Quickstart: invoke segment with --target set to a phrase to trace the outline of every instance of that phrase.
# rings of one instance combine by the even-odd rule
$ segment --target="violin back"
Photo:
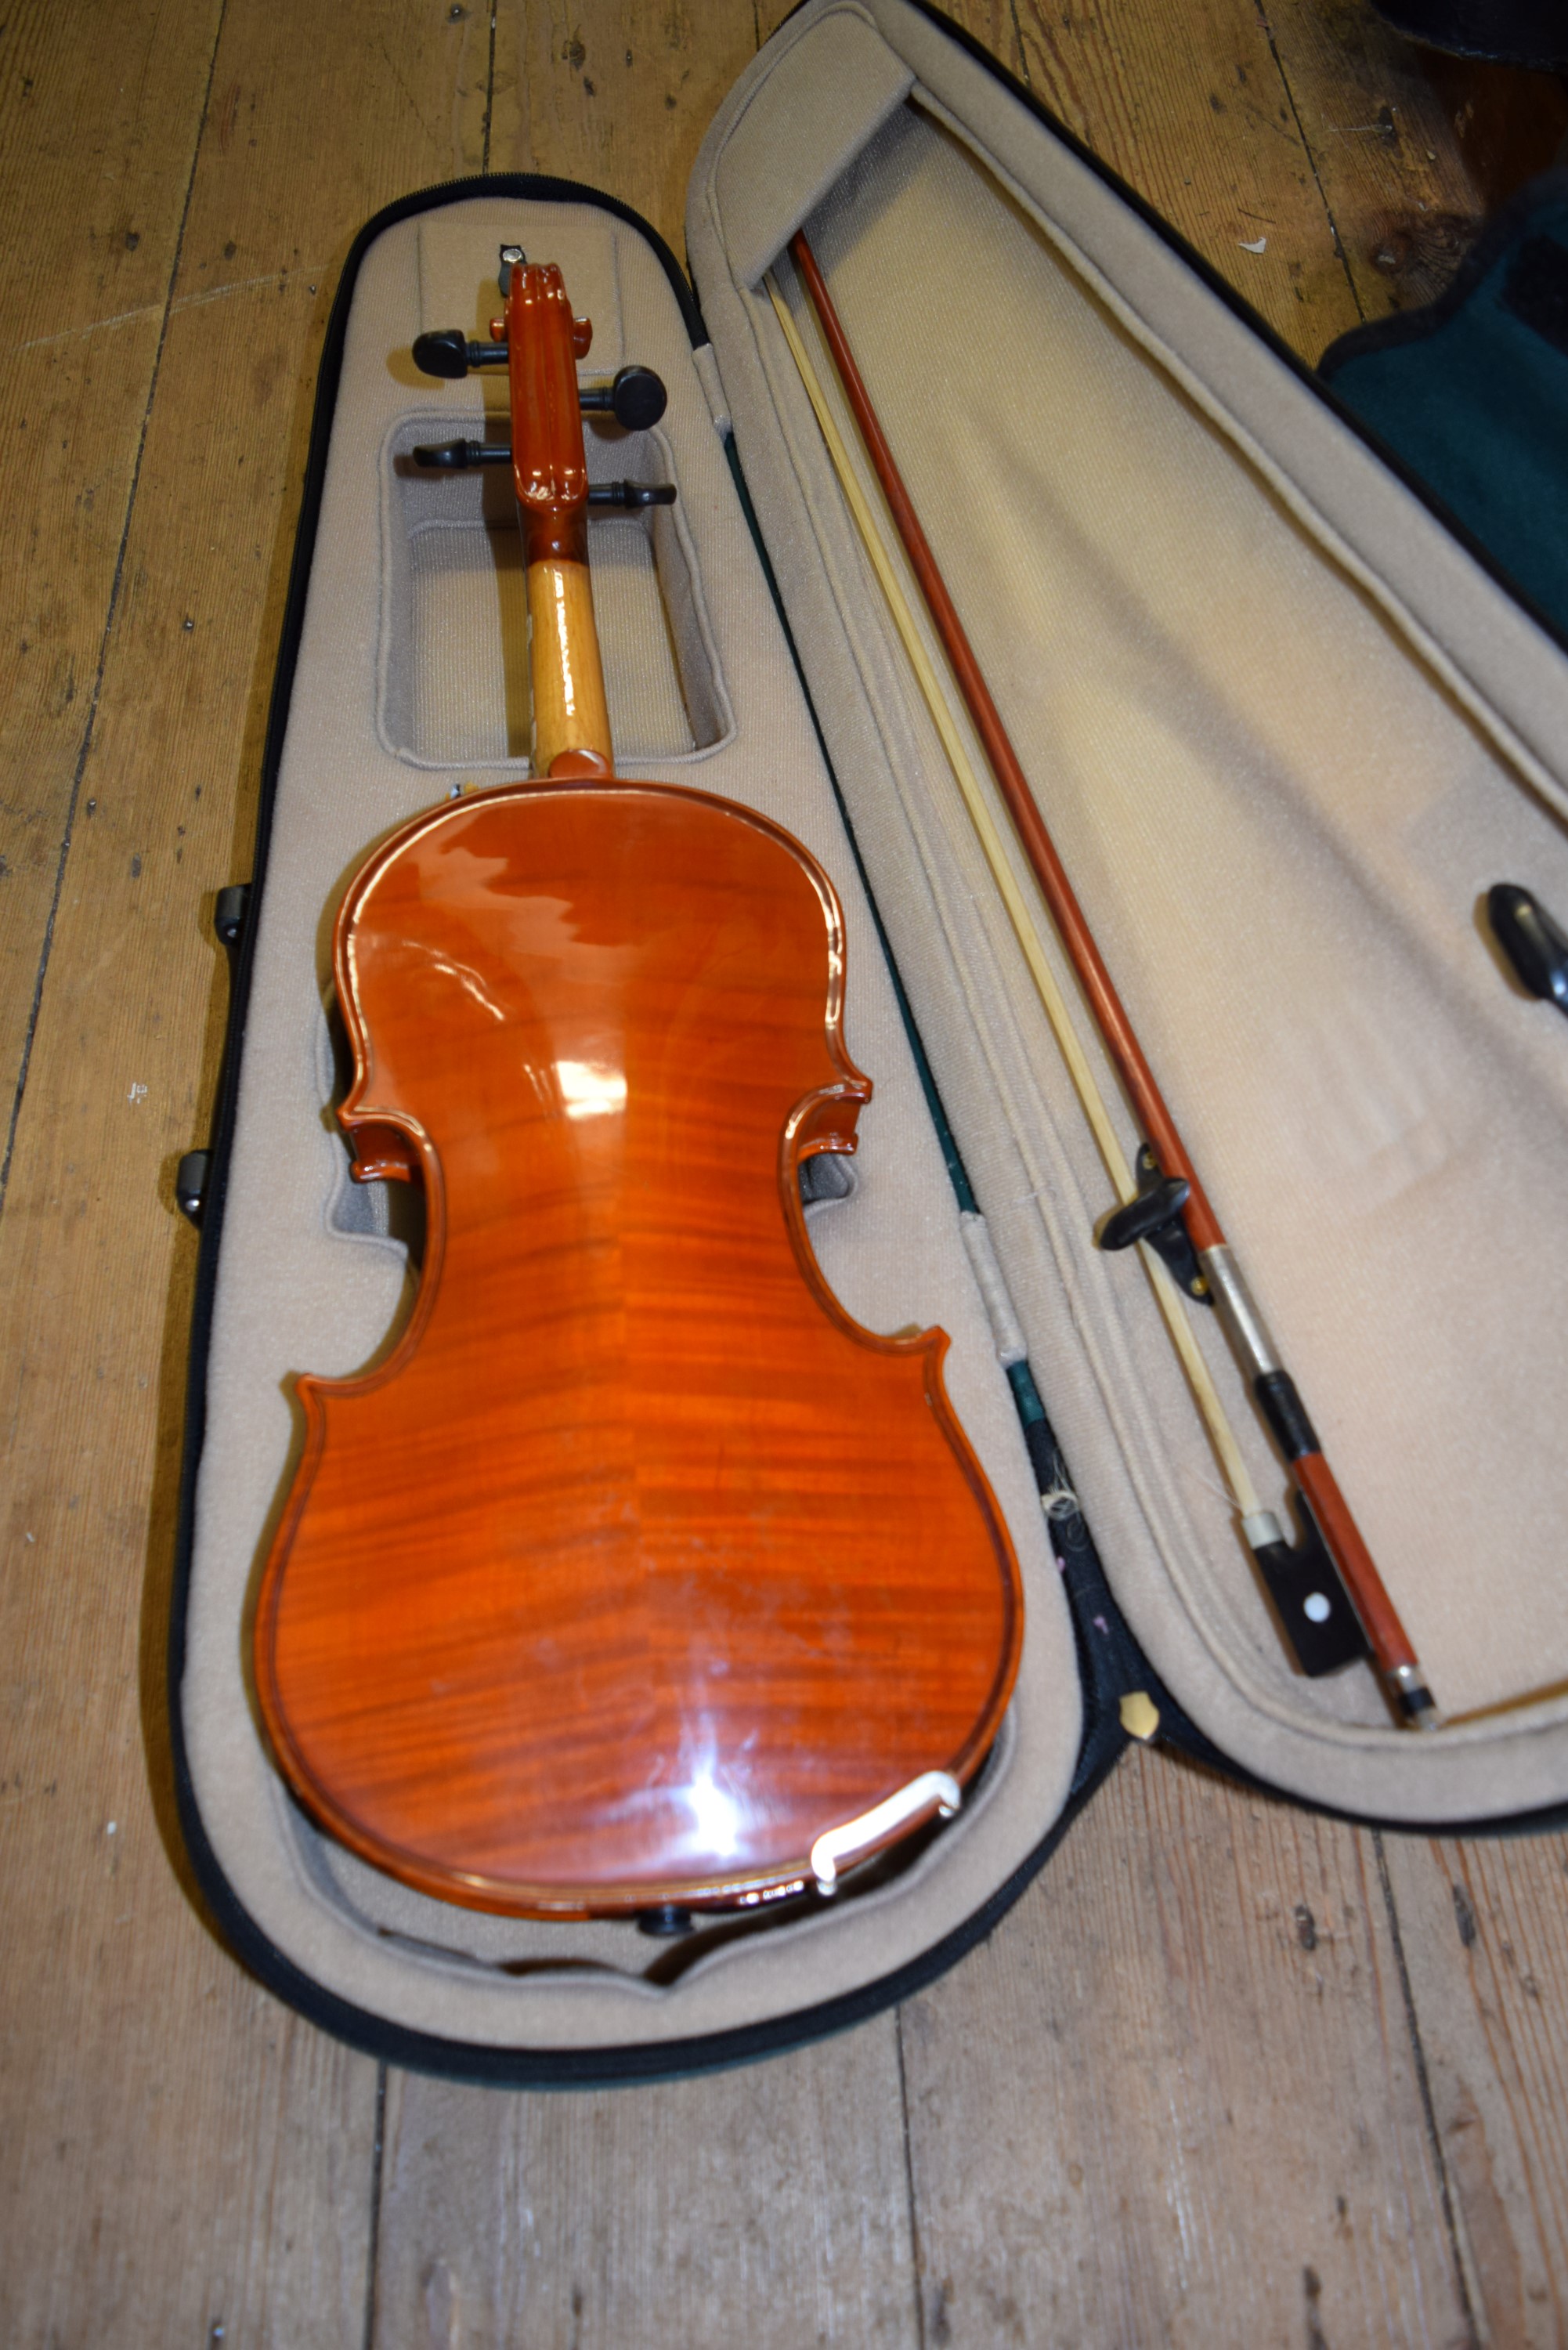
[[[255,1652],[259,1698],[275,1752],[306,1808],[359,1855],[429,1894],[496,1911],[584,1915],[765,1897],[812,1880],[811,1847],[935,1771],[966,1783],[992,1742],[1012,1689],[1023,1625],[1018,1574],[1001,1514],[942,1391],[943,1334],[882,1338],[851,1322],[820,1277],[799,1205],[798,1165],[816,1149],[849,1150],[868,1086],[842,1045],[842,917],[826,876],[787,833],[743,807],[671,785],[511,786],[448,805],[404,827],[357,877],[337,920],[336,972],[357,1069],[342,1114],[362,1170],[423,1182],[429,1238],[413,1316],[389,1359],[357,1379],[299,1379],[306,1447],[260,1587]]]

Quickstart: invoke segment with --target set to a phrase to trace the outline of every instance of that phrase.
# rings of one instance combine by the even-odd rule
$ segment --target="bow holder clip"
[[[1135,1163],[1137,1196],[1106,1216],[1098,1228],[1096,1242],[1102,1250],[1119,1252],[1144,1242],[1155,1250],[1185,1294],[1198,1301],[1212,1305],[1212,1295],[1181,1216],[1191,1189],[1185,1178],[1163,1176],[1151,1146],[1141,1144]]]

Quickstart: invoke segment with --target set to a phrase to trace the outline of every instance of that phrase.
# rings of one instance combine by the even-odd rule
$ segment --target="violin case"
[[[202,1222],[170,1690],[183,1828],[205,1897],[240,1958],[315,2022],[397,2063],[514,2085],[626,2081],[745,2060],[850,2023],[926,1983],[998,1923],[1133,1733],[1170,1741],[1243,1780],[1353,1817],[1448,1828],[1545,1824],[1567,1800],[1568,1031],[1506,976],[1477,909],[1500,879],[1568,910],[1568,654],[1420,488],[1175,236],[967,40],[916,0],[808,0],[753,60],[711,125],[689,193],[690,282],[654,233],[620,203],[571,182],[497,175],[414,193],[371,220],[347,261],[324,351],[249,885],[218,900],[234,970],[228,1051],[211,1152],[187,1182]],[[949,1392],[1010,1523],[1025,1586],[1027,1638],[1005,1730],[957,1817],[837,1895],[657,1939],[633,1922],[528,1922],[443,1905],[367,1867],[306,1822],[265,1751],[246,1659],[255,1584],[300,1440],[291,1374],[348,1374],[375,1357],[409,1304],[410,1263],[384,1185],[353,1186],[337,1120],[328,950],[336,905],[372,844],[442,797],[526,775],[523,577],[505,473],[421,473],[413,444],[481,431],[493,380],[434,382],[411,366],[412,338],[455,323],[484,336],[502,241],[556,262],[595,334],[587,371],[643,361],[669,385],[665,419],[646,435],[589,430],[592,472],[677,484],[677,504],[592,521],[593,577],[620,775],[684,783],[765,811],[823,861],[846,910],[846,1043],[875,1082],[849,1185],[812,1200],[809,1228],[826,1279],[862,1325],[947,1329]],[[785,242],[804,223],[1013,740],[1154,1066],[1310,1404],[1448,1721],[1435,1735],[1396,1727],[1369,1666],[1303,1679],[1280,1639],[1140,1265],[1095,1245],[1109,1185],[846,506],[763,278],[808,322]],[[1191,1310],[1267,1504],[1282,1511],[1283,1473],[1212,1321]]]

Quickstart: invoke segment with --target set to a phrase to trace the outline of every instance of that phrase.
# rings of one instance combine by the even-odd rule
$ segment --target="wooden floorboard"
[[[1473,2302],[1493,2342],[1540,2350],[1568,2339],[1568,1836],[1490,1842],[1387,1835],[1383,1843],[1436,2126],[1451,2187]]]
[[[1127,2343],[1296,2350],[1296,2345],[1451,2345],[1466,2337],[1466,2312],[1387,1908],[1366,1835],[1234,1789],[1204,1773],[1137,1752],[1128,1756],[1005,1928],[959,1973],[907,2005],[901,2018],[927,2340],[971,2350],[1035,2341],[1065,2350]]]
[[[1552,78],[1463,65],[1403,41],[1358,0],[1285,0],[1269,9],[1271,34],[1284,82],[1363,316],[1369,320],[1430,300],[1448,283],[1487,214],[1534,172],[1547,168],[1568,124],[1568,94]],[[1321,349],[1309,344],[1304,355],[1315,361]]]
[[[85,639],[92,662],[113,615],[43,983],[0,1239],[0,1351],[9,1572],[0,1585],[0,1651],[5,1659],[5,2135],[0,2159],[0,2340],[17,2346],[237,2341],[337,2349],[363,2334],[373,2200],[376,2069],[290,2016],[235,1969],[183,1890],[174,1850],[161,1685],[193,1238],[173,1211],[171,1169],[207,1118],[223,987],[207,923],[213,887],[250,870],[254,780],[318,343],[334,276],[359,220],[393,193],[478,162],[484,74],[473,75],[473,32],[438,11],[365,6],[296,16],[256,0],[228,0],[200,62],[144,89],[140,136],[164,153],[163,260],[151,321],[105,319],[89,340],[103,377],[125,369],[129,433],[146,434],[120,494],[124,556],[98,565],[99,604]],[[117,91],[124,60],[112,43],[89,45],[104,86]],[[92,288],[78,291],[75,324],[92,319]]]
[[[573,2095],[507,2095],[398,2074],[387,2112],[375,2312],[374,2350],[730,2350],[751,2338],[768,2350],[919,2350],[896,2020],[888,2014],[847,2035],[747,2071],[649,2087]]]
[[[11,13],[3,37],[8,64],[0,80],[0,217],[17,224],[0,281],[0,496],[10,558],[0,569],[0,1083],[8,1150],[15,1100],[31,1035],[39,975],[94,712],[131,494],[192,169],[219,16],[218,4],[178,9],[131,0],[104,10],[100,40],[84,44],[70,13],[36,2]]]
[[[548,172],[587,182],[630,204],[648,218],[683,262],[685,187],[712,113],[757,47],[757,21],[753,0],[704,0],[701,5],[630,4],[630,0],[504,0],[496,14],[496,82],[491,168]]]
[[[894,2018],[752,2071],[633,2092],[511,2096],[381,2072],[295,2019],[240,1971],[201,1917],[174,1837],[161,1683],[193,1239],[172,1212],[171,1168],[208,1120],[225,1002],[210,893],[249,871],[256,777],[317,355],[335,277],[358,224],[392,194],[486,166],[580,175],[640,208],[680,253],[685,181],[712,110],[788,0],[106,0],[86,12],[26,0],[0,26],[0,188],[17,231],[1,290],[0,481],[15,559],[0,575],[0,1080],[16,1124],[0,1233],[0,1426],[5,1444],[0,1793],[6,1902],[0,1922],[0,2342],[30,2350],[518,2345],[1549,2345],[1568,2339],[1568,1853],[1561,1837],[1503,1845],[1384,1836],[1312,1820],[1141,1752],[1121,1768],[992,1942]],[[1154,204],[1309,359],[1345,328],[1433,292],[1490,206],[1547,157],[1568,113],[1555,83],[1442,65],[1399,44],[1355,0],[962,0],[966,27]]]
[[[1058,0],[1018,0],[1027,79],[1031,90],[1171,222],[1210,265],[1294,347],[1321,346],[1358,321],[1359,315],[1305,144],[1263,22],[1254,9],[1229,0],[1191,0],[1177,13],[1102,0],[1065,8]]]

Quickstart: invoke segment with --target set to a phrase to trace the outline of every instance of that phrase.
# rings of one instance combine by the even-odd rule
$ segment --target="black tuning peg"
[[[452,380],[463,378],[472,368],[505,363],[509,355],[504,343],[483,343],[468,339],[460,328],[422,333],[412,344],[413,361],[422,373]]]
[[[509,445],[462,439],[444,443],[415,445],[410,452],[413,463],[422,468],[443,470],[466,470],[477,466],[508,464],[513,454]],[[589,486],[587,503],[590,508],[613,508],[634,511],[674,503],[678,494],[674,484],[642,484],[623,480],[594,484]]]
[[[624,480],[590,485],[587,501],[590,508],[614,508],[636,510],[675,503],[677,494],[673,484],[643,484]]]
[[[512,452],[506,443],[490,443],[461,439],[447,443],[416,445],[410,452],[413,463],[421,467],[447,470],[465,470],[475,466],[509,463]]]
[[[608,384],[582,387],[578,395],[584,413],[612,413],[618,422],[628,431],[648,430],[662,418],[667,405],[667,390],[658,373],[644,366],[633,364],[622,367]]]
[[[1500,883],[1490,888],[1487,896],[1488,915],[1495,937],[1521,984],[1536,996],[1553,1002],[1568,1014],[1568,936],[1530,893],[1519,884]]]

